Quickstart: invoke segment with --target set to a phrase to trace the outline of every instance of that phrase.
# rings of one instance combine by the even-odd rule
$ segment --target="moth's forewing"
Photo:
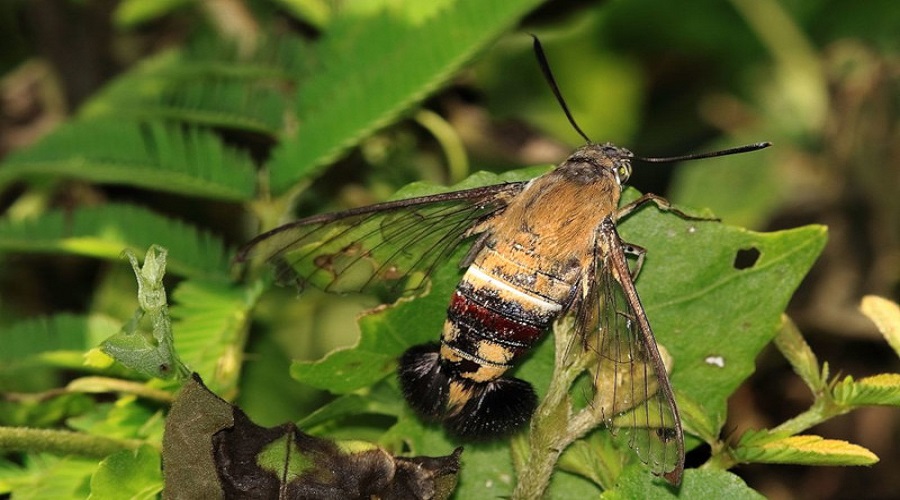
[[[633,285],[625,255],[613,223],[609,220],[600,226],[593,267],[586,275],[583,299],[575,313],[575,327],[583,339],[583,345],[596,356],[597,362],[591,369],[594,382],[593,409],[601,413],[615,440],[630,447],[653,472],[677,483],[680,477],[684,462],[682,429],[666,372],[651,330]]]
[[[332,292],[386,291],[395,296],[414,292],[420,289],[435,267],[452,253],[471,233],[473,226],[505,207],[509,198],[521,190],[525,183],[510,183],[395,201],[338,213],[315,216],[293,222],[258,236],[239,252],[237,261],[260,259],[274,264],[279,282],[313,286]]]

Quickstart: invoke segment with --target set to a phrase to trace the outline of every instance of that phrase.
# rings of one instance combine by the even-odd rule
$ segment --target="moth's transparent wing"
[[[683,431],[672,391],[659,350],[633,284],[627,260],[613,222],[609,218],[598,230],[593,266],[583,280],[582,295],[573,313],[577,335],[582,345],[598,362],[592,368],[594,391],[591,405],[594,411],[599,411],[616,441],[627,444],[652,471],[675,484],[679,483],[684,465]]]
[[[435,267],[455,250],[466,237],[478,230],[476,226],[502,210],[510,198],[522,190],[525,182],[502,184],[388,202],[346,211],[309,217],[279,227],[256,237],[239,251],[235,261],[241,262],[253,259],[265,260],[275,266],[277,278],[281,283],[308,284],[333,292],[385,291],[392,295],[401,295],[419,290]]]

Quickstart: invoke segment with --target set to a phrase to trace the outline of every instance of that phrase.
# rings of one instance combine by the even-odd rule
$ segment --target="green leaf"
[[[134,500],[148,499],[155,499],[163,489],[160,453],[151,447],[145,445],[134,451],[122,451],[114,454],[103,460],[91,478],[90,484],[91,490],[88,500],[116,499],[127,498]]]
[[[405,414],[407,409],[402,401],[402,397],[397,387],[386,383],[378,383],[365,396],[357,394],[347,394],[339,397],[321,407],[298,422],[298,426],[312,432],[318,425],[348,417],[355,417],[365,414],[376,414],[392,416],[399,416]]]
[[[88,316],[62,313],[53,316],[32,318],[11,324],[0,328],[0,343],[3,347],[0,351],[0,392],[36,392],[59,388],[60,369],[84,370],[84,353],[120,329],[121,321],[97,314]],[[78,395],[64,395],[56,398],[32,397],[16,400],[0,400],[0,424],[41,427],[49,425],[68,415],[81,413],[89,403],[88,399]]]
[[[271,37],[261,36],[252,55],[244,53],[231,40],[210,36],[197,35],[182,49],[165,51],[148,58],[113,80],[79,109],[79,119],[131,119],[139,121],[167,120],[260,134],[275,139],[290,122],[283,111],[292,106],[291,92],[297,85],[297,80],[308,73],[309,58],[306,40],[281,34]]]
[[[616,446],[605,429],[597,429],[585,438],[577,441],[568,447],[562,455],[557,465],[559,470],[579,475],[592,481],[596,487],[611,488],[622,473],[627,457]],[[551,483],[551,492],[555,484]]]
[[[0,332],[0,337],[3,347],[0,351],[0,373],[15,369],[18,365],[38,362],[51,363],[59,359],[60,353],[71,353],[80,359],[84,352],[118,330],[121,323],[106,317],[97,315],[86,316],[66,313],[25,320],[3,328]]]
[[[658,342],[667,348],[674,360],[671,380],[674,387],[701,404],[712,418],[725,414],[727,399],[754,370],[756,355],[776,336],[782,314],[792,294],[824,246],[826,233],[824,226],[811,226],[770,233],[758,233],[715,222],[686,221],[651,208],[633,216],[621,224],[621,235],[625,241],[643,246],[648,250],[644,268],[635,283]],[[734,264],[739,251],[752,248],[760,252],[758,260],[749,268],[737,269]]]
[[[4,467],[0,461],[0,493],[11,492],[17,500],[69,499],[80,500],[88,497],[90,476],[97,468],[97,460],[71,457],[57,457],[49,454],[29,455],[24,456],[24,464],[20,466],[7,463]]]
[[[741,478],[730,472],[713,469],[686,469],[681,486],[676,490],[662,480],[655,478],[646,471],[638,467],[630,467],[621,477],[615,489],[603,493],[602,500],[622,500],[639,498],[643,499],[718,498],[758,500],[764,497],[746,485]]]
[[[0,170],[0,185],[21,179],[69,177],[99,183],[118,184],[192,196],[235,201],[249,200],[255,193],[256,171],[248,154],[226,147],[218,137],[210,131],[165,124],[161,122],[138,122],[110,119],[71,122],[59,128],[32,147],[11,153],[4,161]]]
[[[886,373],[854,380],[850,375],[835,385],[832,393],[836,403],[851,406],[878,405],[883,406],[900,406],[900,374],[892,373]]]
[[[172,299],[175,304],[171,310],[176,349],[183,361],[195,371],[208,380],[210,387],[224,394],[229,394],[236,388],[242,361],[241,357],[246,334],[248,313],[256,301],[262,289],[260,285],[244,288],[218,283],[190,280],[180,283],[173,293]]]
[[[823,373],[819,365],[817,357],[806,342],[794,323],[785,315],[782,319],[782,326],[779,333],[775,339],[775,345],[790,363],[793,369],[802,379],[814,394],[818,394],[826,389],[827,381],[827,373]]]
[[[123,250],[127,248],[142,250],[155,243],[170,249],[168,268],[174,274],[223,281],[229,280],[229,252],[222,241],[209,233],[179,221],[167,218],[137,206],[111,203],[99,206],[81,207],[71,211],[63,210],[52,211],[33,219],[0,221],[0,251],[43,252],[61,252],[110,259],[119,259]]]
[[[271,190],[277,194],[284,193],[301,180],[315,175],[347,149],[379,128],[384,127],[443,83],[466,62],[540,3],[536,0],[458,0],[430,10],[430,15],[404,19],[399,14],[383,13],[363,18],[347,15],[335,19],[315,49],[315,57],[321,66],[310,79],[297,89],[298,98],[296,112],[301,124],[295,136],[286,139],[274,152],[269,165]]]
[[[685,433],[696,435],[703,441],[708,443],[712,443],[718,440],[720,431],[725,422],[725,413],[715,414],[707,410],[704,406],[687,394],[680,391],[676,391],[675,396],[683,422]]]
[[[733,452],[738,460],[749,463],[767,463],[817,465],[870,465],[878,462],[878,457],[863,447],[840,440],[832,440],[813,435],[781,436],[763,431],[758,432],[749,432],[742,436],[738,445]]]
[[[160,410],[149,408],[133,395],[126,395],[121,397],[114,403],[95,404],[93,408],[81,415],[69,419],[65,422],[69,428],[87,434],[123,440],[138,439],[148,442],[160,442],[162,437],[164,421]]]

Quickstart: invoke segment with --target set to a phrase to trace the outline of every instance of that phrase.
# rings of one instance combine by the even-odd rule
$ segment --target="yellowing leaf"
[[[900,306],[894,302],[884,298],[872,295],[868,295],[862,299],[860,307],[861,312],[871,319],[876,325],[894,351],[900,356]]]
[[[878,457],[863,447],[840,440],[833,440],[811,435],[800,435],[773,439],[766,442],[762,440],[753,439],[760,444],[740,447],[735,451],[740,460],[748,462],[814,465],[870,465],[879,461]]]
[[[775,345],[790,363],[793,369],[814,393],[824,388],[825,383],[823,375],[820,371],[817,358],[791,319],[786,315],[782,315],[782,323],[780,331],[775,340]]]
[[[835,387],[834,394],[836,400],[844,404],[857,406],[868,405],[900,406],[900,374],[887,373],[868,377],[855,381],[848,376],[840,385]]]

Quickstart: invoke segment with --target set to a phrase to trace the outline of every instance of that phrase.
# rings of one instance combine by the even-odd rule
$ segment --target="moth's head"
[[[631,160],[634,155],[630,150],[617,147],[609,143],[606,143],[600,146],[609,158],[611,163],[610,168],[614,174],[617,182],[621,188],[628,180],[632,172],[632,165]]]
[[[568,160],[590,165],[593,177],[598,179],[602,177],[614,180],[620,188],[627,182],[632,172],[632,163],[633,153],[627,149],[618,147],[610,143],[589,144],[579,148]]]

